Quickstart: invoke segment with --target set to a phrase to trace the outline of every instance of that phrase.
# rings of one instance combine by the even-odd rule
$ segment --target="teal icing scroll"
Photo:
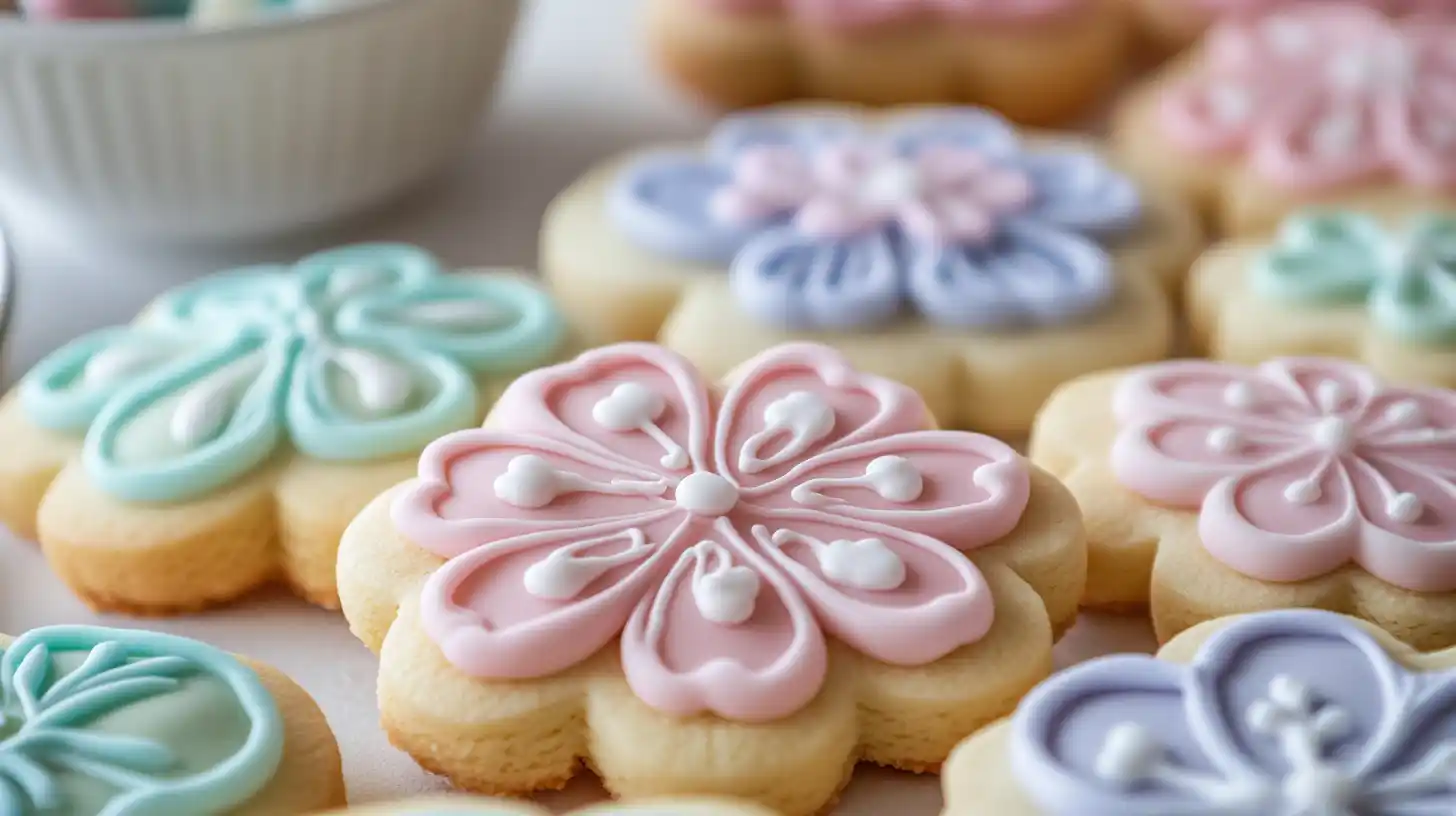
[[[256,267],[218,274],[166,294],[134,324],[85,335],[42,361],[21,384],[22,405],[33,422],[50,429],[85,434],[84,463],[93,481],[104,491],[128,501],[182,501],[216,491],[261,466],[285,439],[309,457],[336,461],[371,460],[414,453],[440,435],[471,425],[479,414],[475,377],[520,372],[550,360],[565,336],[564,325],[552,301],[538,287],[508,274],[447,275],[432,256],[409,245],[379,244],[348,247],[308,257],[294,267]]]
[[[283,755],[283,724],[275,703],[255,673],[225,653],[195,641],[154,633],[63,625],[33,630],[0,650],[0,814],[7,816],[206,816],[228,812],[256,796],[272,779]]]
[[[1456,346],[1456,216],[1429,214],[1415,219],[1403,230],[1393,231],[1371,218],[1346,212],[1325,212],[1297,215],[1286,222],[1275,244],[1251,268],[1254,291],[1265,299],[1302,307],[1352,306],[1363,303],[1375,324],[1383,331],[1410,344]]]

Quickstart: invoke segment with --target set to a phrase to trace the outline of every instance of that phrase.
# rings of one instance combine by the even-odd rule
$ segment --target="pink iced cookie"
[[[1360,615],[1425,648],[1456,643],[1456,392],[1386,385],[1359,364],[1320,358],[1288,358],[1249,368],[1225,363],[1173,362],[1088,378],[1065,387],[1042,411],[1032,443],[1032,458],[1066,479],[1086,510],[1092,534],[1088,602],[1103,606],[1133,606],[1151,599],[1155,627],[1163,640],[1204,619],[1271,608],[1311,606]]]
[[[19,7],[26,16],[39,19],[52,20],[119,19],[147,16],[144,3],[137,0],[20,0]]]
[[[975,434],[934,430],[919,395],[895,382],[856,372],[833,350],[813,345],[780,346],[743,365],[722,390],[711,388],[685,360],[658,346],[624,343],[522,377],[503,395],[483,429],[448,435],[425,451],[419,478],[380,498],[353,523],[339,558],[345,610],[356,633],[381,653],[382,716],[396,744],[468,789],[522,794],[561,784],[583,760],[619,795],[746,793],[793,816],[821,811],[857,758],[917,770],[936,767],[959,737],[1000,714],[1049,667],[1052,638],[1070,623],[1083,575],[1079,513],[1064,491],[999,441]]]

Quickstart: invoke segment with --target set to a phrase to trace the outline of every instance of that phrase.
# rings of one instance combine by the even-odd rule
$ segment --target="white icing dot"
[[[663,467],[678,471],[689,466],[690,462],[686,451],[661,429],[656,423],[666,409],[666,401],[661,394],[636,382],[625,382],[616,386],[610,394],[597,402],[593,407],[592,414],[595,421],[606,429],[620,433],[640,431],[648,435],[663,448],[664,454],[659,461]]]
[[[1310,147],[1316,155],[1331,158],[1340,158],[1350,155],[1358,146],[1364,127],[1361,120],[1357,116],[1347,112],[1337,112],[1319,121],[1312,130],[1309,137]]]
[[[922,186],[922,180],[918,169],[909,162],[897,159],[890,159],[877,164],[865,177],[855,191],[856,198],[863,204],[875,208],[892,209],[919,196]]]
[[[807,451],[809,447],[826,437],[832,432],[835,421],[834,408],[818,394],[806,391],[795,391],[769,404],[764,410],[765,427],[745,441],[738,457],[738,466],[743,473],[754,474],[791,460]],[[762,448],[775,438],[788,433],[790,438],[773,455],[760,459]]]
[[[736,506],[739,495],[737,488],[728,480],[717,474],[700,470],[685,477],[677,487],[675,497],[679,507],[694,515],[716,517],[727,514]]]
[[[1419,520],[1424,512],[1424,505],[1416,495],[1408,492],[1400,492],[1390,497],[1387,501],[1385,511],[1388,518],[1397,523],[1404,524],[1412,524]]]
[[[897,588],[903,584],[906,577],[905,563],[879,538],[866,538],[855,540],[840,539],[828,543],[817,555],[820,567],[827,578],[841,585],[869,590],[887,591]]]
[[[372,352],[354,348],[339,348],[332,353],[332,360],[348,373],[354,381],[360,405],[366,413],[374,416],[391,415],[399,412],[407,403],[413,391],[413,377],[408,369]]]
[[[1312,478],[1304,478],[1292,482],[1285,488],[1283,495],[1287,502],[1298,505],[1306,506],[1317,502],[1322,496],[1322,491],[1318,482]]]
[[[493,484],[495,494],[500,500],[524,509],[538,509],[552,503],[562,490],[558,471],[545,460],[535,455],[526,454],[514,457],[508,464],[506,470],[496,478]]]
[[[1420,404],[1415,400],[1407,399],[1390,404],[1384,412],[1384,418],[1391,423],[1402,425],[1415,423],[1423,418],[1423,414]]]
[[[1255,105],[1252,93],[1244,87],[1219,83],[1208,88],[1206,99],[1209,114],[1214,121],[1227,125],[1238,125],[1248,122],[1254,113]]]
[[[1333,412],[1338,410],[1347,397],[1346,389],[1336,380],[1328,379],[1320,381],[1316,386],[1315,395],[1317,404],[1324,412]]]
[[[402,309],[398,314],[407,323],[445,330],[463,330],[470,329],[485,330],[498,328],[510,320],[511,314],[491,303],[478,300],[442,300],[416,304]]]
[[[1127,787],[1150,777],[1164,760],[1164,750],[1151,733],[1143,726],[1130,722],[1124,722],[1113,726],[1108,732],[1104,742],[1095,759],[1094,773],[1102,780]]]
[[[1317,421],[1310,429],[1311,436],[1316,444],[1329,453],[1336,455],[1346,455],[1353,451],[1357,440],[1355,429],[1351,422],[1339,417],[1327,416]]]
[[[86,362],[81,377],[83,383],[89,386],[103,386],[115,384],[133,375],[151,368],[172,356],[171,352],[156,347],[114,346],[100,351]]]
[[[1253,388],[1246,382],[1231,382],[1224,388],[1222,396],[1225,404],[1232,408],[1245,410],[1253,407],[1255,402]]]
[[[1274,18],[1267,21],[1263,27],[1264,35],[1275,52],[1285,57],[1298,57],[1308,53],[1314,44],[1313,33],[1308,26],[1299,20],[1284,18]]]
[[[900,503],[912,502],[919,498],[923,490],[923,480],[921,474],[911,461],[903,457],[895,456],[882,456],[871,461],[866,468],[866,477],[873,489],[883,498]]]
[[[711,572],[707,572],[700,566],[695,573],[692,583],[692,592],[696,607],[705,620],[722,625],[734,625],[743,623],[753,616],[760,587],[760,579],[754,571],[742,566],[723,566]],[[707,558],[707,550],[701,550],[701,558]],[[699,547],[712,542],[702,542]]]
[[[1207,439],[1207,446],[1212,451],[1223,454],[1229,454],[1238,451],[1241,446],[1241,439],[1237,430],[1229,426],[1223,426],[1212,429],[1209,433]]]

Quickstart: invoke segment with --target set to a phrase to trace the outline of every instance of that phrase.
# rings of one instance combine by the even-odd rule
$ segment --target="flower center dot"
[[[891,160],[878,165],[871,169],[860,185],[857,197],[864,203],[883,206],[894,206],[917,197],[921,190],[921,178],[917,169],[909,163],[901,160]]]
[[[738,489],[725,478],[714,473],[699,471],[689,475],[680,482],[675,492],[675,497],[678,507],[695,515],[711,517],[723,516],[735,507],[739,497]]]
[[[1355,446],[1355,435],[1354,428],[1350,422],[1338,417],[1324,417],[1316,423],[1312,430],[1313,439],[1319,446],[1331,454],[1344,455],[1352,452]]]

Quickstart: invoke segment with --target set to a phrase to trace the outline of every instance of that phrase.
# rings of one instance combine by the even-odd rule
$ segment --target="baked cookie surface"
[[[1129,57],[1129,16],[1121,0],[948,0],[649,0],[646,11],[648,44],[663,69],[687,88],[721,106],[751,107],[795,99],[840,100],[865,104],[966,103],[990,107],[1016,120],[1034,124],[1061,124],[1087,113],[1116,88]]]
[[[456,796],[361,806],[342,811],[330,812],[336,816],[347,814],[354,816],[550,816],[548,811],[514,800],[472,798]],[[737,801],[693,798],[676,798],[657,800],[600,804],[569,812],[569,816],[776,816],[773,812],[756,805]]]
[[[344,611],[355,634],[380,654],[380,713],[391,740],[427,768],[476,793],[519,794],[561,786],[585,764],[622,797],[704,794],[746,797],[792,816],[820,813],[834,798],[859,760],[917,771],[935,770],[958,739],[1003,713],[1051,667],[1051,643],[1074,619],[1086,552],[1077,507],[1065,490],[996,439],[935,429],[920,397],[899,383],[858,372],[842,356],[822,346],[780,346],[745,364],[722,389],[712,388],[686,360],[658,346],[622,343],[524,376],[506,391],[483,429],[449,435],[426,450],[419,477],[380,497],[349,528],[340,549],[339,578]]]
[[[1456,805],[1456,795],[1447,772],[1456,681],[1456,651],[1422,654],[1366,623],[1326,612],[1302,610],[1265,613],[1211,621],[1178,636],[1155,657],[1122,655],[1104,658],[1061,672],[1029,695],[1013,717],[975,736],[959,747],[943,771],[947,816],[1162,816],[1173,813],[1249,816],[1350,813],[1391,814],[1446,812]]]
[[[417,452],[436,436],[478,423],[497,391],[520,371],[556,358],[566,333],[551,300],[531,282],[506,271],[450,275],[424,251],[401,245],[360,245],[314,255],[291,267],[258,267],[209,276],[163,295],[131,325],[87,334],[44,359],[0,405],[0,444],[8,451],[0,470],[0,519],[21,535],[38,538],[52,567],[82,599],[95,608],[146,614],[174,613],[227,602],[266,582],[282,579],[315,604],[335,607],[334,564],[338,538],[350,519],[375,493],[411,473]]]
[[[344,788],[337,745],[321,712],[304,691],[273,668],[244,662],[200,642],[157,633],[79,626],[37,628],[14,639],[0,635],[0,811],[10,816],[122,816],[128,814],[155,816],[276,816],[281,813],[304,813],[344,804]]]
[[[1175,291],[1202,244],[1196,216],[1174,199],[1149,191],[1101,159],[1093,144],[1069,137],[1022,138],[1001,119],[976,109],[912,109],[877,117],[851,108],[782,108],[725,119],[702,149],[650,151],[597,168],[557,198],[542,227],[543,273],[572,322],[597,341],[655,340],[684,355],[714,378],[778,343],[804,341],[832,345],[863,370],[900,380],[920,392],[941,424],[1009,435],[1025,434],[1036,408],[1057,384],[1083,373],[1163,358],[1173,343],[1172,315],[1163,293]]]
[[[1328,358],[1280,358],[1252,368],[1218,362],[1178,361],[1098,375],[1067,385],[1048,403],[1032,436],[1030,457],[1065,482],[1084,508],[1090,549],[1087,606],[1137,610],[1150,602],[1155,631],[1162,642],[1198,622],[1231,614],[1292,607],[1324,608],[1368,619],[1421,648],[1446,647],[1456,639],[1456,400],[1456,391],[1388,385],[1360,364]]]

